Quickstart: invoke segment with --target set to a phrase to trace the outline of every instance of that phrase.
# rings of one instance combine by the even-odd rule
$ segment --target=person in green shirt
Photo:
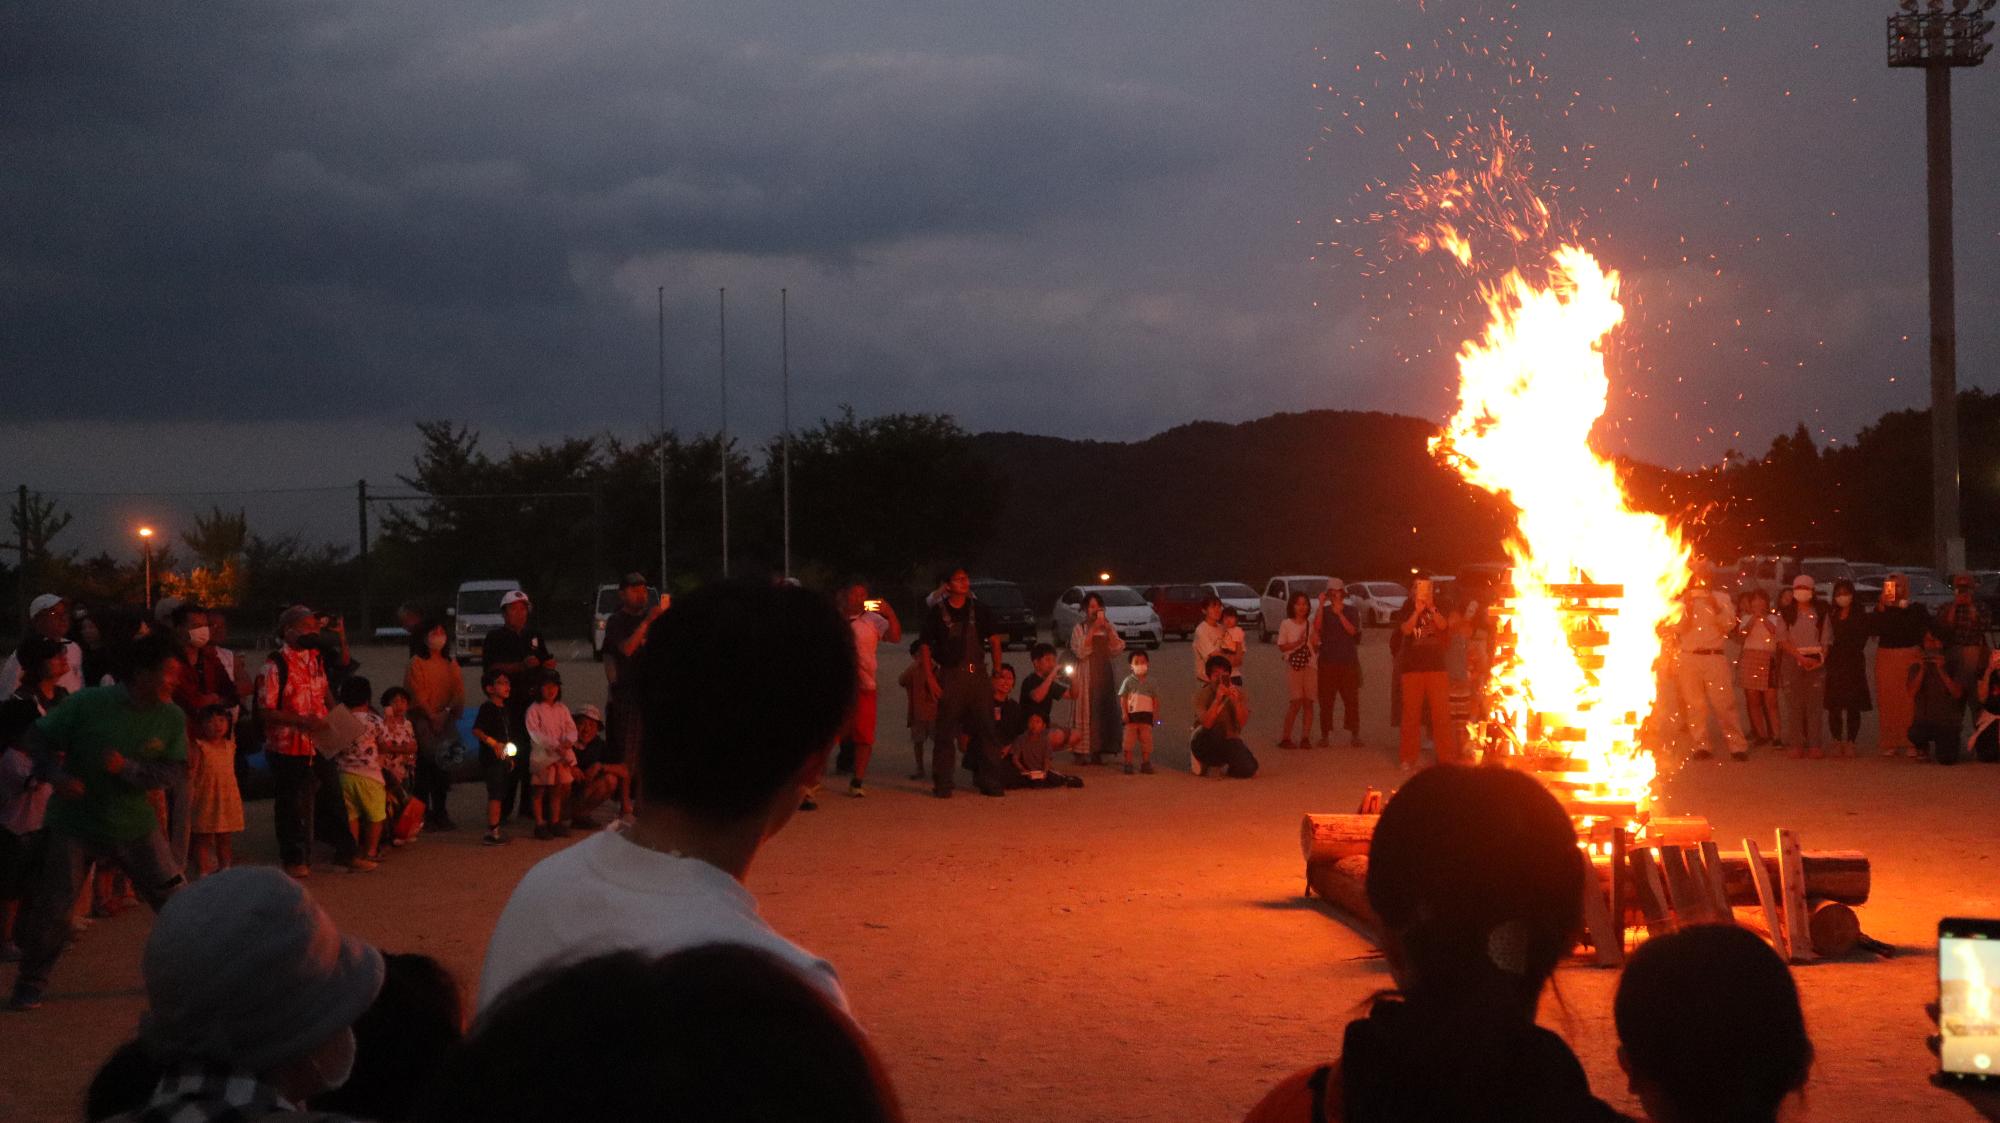
[[[131,650],[130,672],[123,683],[73,693],[32,727],[25,738],[39,776],[55,789],[46,818],[48,836],[44,862],[17,935],[23,958],[10,1004],[16,1011],[39,1007],[54,967],[70,937],[69,912],[93,863],[123,870],[141,896],[156,912],[184,882],[181,862],[173,852],[145,792],[183,782],[187,766],[186,715],[171,701],[181,669],[167,636],[156,634],[140,639]]]

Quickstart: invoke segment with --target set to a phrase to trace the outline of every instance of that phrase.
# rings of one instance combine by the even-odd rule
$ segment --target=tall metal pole
[[[729,529],[729,465],[728,461],[729,437],[727,403],[726,294],[725,288],[719,288],[718,325],[719,341],[720,424],[719,447],[721,491],[722,575],[726,580],[730,574]]]
[[[666,454],[666,372],[664,348],[664,286],[659,286],[656,293],[658,308],[657,346],[658,364],[658,420],[656,429],[659,520],[659,557],[657,579],[662,589],[670,588],[667,570],[667,477]]]
[[[1933,544],[1936,563],[1947,576],[1965,567],[1965,550],[1960,521],[1960,470],[1957,413],[1951,111],[1951,73],[1948,64],[1935,62],[1925,67],[1926,93],[1930,343],[1933,461]]]
[[[20,521],[17,527],[19,567],[17,575],[17,591],[18,613],[25,629],[28,623],[27,610],[35,593],[31,589],[29,527],[29,490],[26,484],[17,487],[17,507]]]
[[[790,500],[791,496],[790,463],[791,429],[789,413],[788,303],[788,290],[781,287],[781,369],[783,434],[781,468],[783,563],[784,576],[788,579],[792,576]]]
[[[151,577],[151,558],[150,537],[142,541],[142,550],[144,561],[144,603],[147,616],[150,620],[153,609],[152,582]]]
[[[360,616],[362,637],[372,636],[372,603],[369,559],[368,504],[367,484],[365,478],[357,482],[358,523],[359,527],[357,562],[359,567],[361,606]]]

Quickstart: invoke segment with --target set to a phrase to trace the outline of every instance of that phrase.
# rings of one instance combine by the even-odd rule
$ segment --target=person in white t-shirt
[[[738,582],[712,585],[678,601],[657,623],[636,665],[644,683],[643,786],[632,827],[599,833],[536,864],[505,905],[487,949],[478,1002],[485,1009],[517,982],[543,969],[622,949],[658,955],[703,944],[738,944],[767,950],[845,1009],[846,1000],[832,965],[779,935],[758,914],[755,900],[742,882],[762,842],[785,826],[827,766],[836,739],[853,709],[858,679],[855,631],[826,597],[794,587]]]
[[[29,608],[29,620],[34,634],[63,645],[68,662],[67,669],[56,685],[71,693],[84,689],[83,654],[79,645],[68,639],[71,622],[68,602],[57,594],[45,594],[35,597]],[[0,698],[10,697],[18,690],[21,680],[21,669],[17,654],[9,654],[0,665]]]
[[[848,795],[859,798],[866,794],[865,776],[876,738],[877,720],[877,648],[882,642],[897,643],[902,639],[902,628],[893,608],[886,600],[872,599],[867,585],[856,580],[841,591],[841,607],[852,631],[857,663],[857,696],[852,716],[842,734],[842,741],[852,746],[853,766]]]
[[[1218,597],[1209,594],[1202,603],[1203,620],[1196,626],[1192,636],[1192,642],[1197,681],[1206,683],[1207,679],[1203,671],[1209,657],[1218,654],[1228,639],[1227,629],[1222,625],[1223,603]]]

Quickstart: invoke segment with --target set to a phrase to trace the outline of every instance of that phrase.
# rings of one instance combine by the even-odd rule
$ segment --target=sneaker
[[[378,868],[378,863],[368,858],[357,855],[353,858],[339,864],[341,868],[353,873],[361,873],[373,871]]]
[[[511,840],[498,828],[492,828],[481,838],[482,845],[489,846],[496,846],[505,844]]]
[[[554,837],[553,829],[547,824],[543,823],[539,823],[534,826],[533,835],[536,840],[548,840]]]
[[[932,794],[936,799],[947,800],[952,798],[953,793],[952,789],[934,789]]]
[[[1132,775],[1136,774],[1136,769],[1134,765],[1128,761],[1123,766],[1123,773],[1126,775]]]
[[[917,769],[908,775],[907,779],[920,782],[928,778],[928,774],[923,769]]]
[[[1005,790],[997,786],[989,785],[978,788],[979,794],[983,796],[997,798],[1006,796]]]
[[[284,866],[284,872],[289,876],[297,880],[303,880],[309,878],[311,874],[310,866],[305,864],[293,864]]]
[[[1081,777],[1071,776],[1064,776],[1064,783],[1067,788],[1078,789],[1084,787],[1084,782]]]
[[[812,797],[808,796],[802,799],[798,809],[801,811],[817,811],[818,805]]]
[[[868,794],[864,784],[861,781],[857,780],[850,783],[848,790],[848,795],[852,798],[863,798]]]
[[[1151,775],[1155,773],[1155,769],[1149,760],[1141,764],[1139,771],[1143,774]]]
[[[11,1010],[25,1012],[40,1008],[43,1003],[43,992],[41,988],[25,984],[17,984],[8,1005]]]
[[[1298,747],[1291,739],[1287,738],[1280,740],[1277,744],[1277,748],[1282,749],[1294,749]]]

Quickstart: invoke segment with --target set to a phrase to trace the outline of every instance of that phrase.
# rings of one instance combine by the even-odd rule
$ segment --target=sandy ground
[[[1365,787],[1396,783],[1386,705],[1386,648],[1379,633],[1368,637],[1364,707],[1367,748],[1284,752],[1273,748],[1283,707],[1279,661],[1272,648],[1253,649],[1251,740],[1265,771],[1249,783],[1190,777],[1181,736],[1163,736],[1159,776],[1085,768],[1086,789],[935,800],[911,781],[899,691],[884,694],[884,738],[869,799],[851,801],[836,791],[772,842],[748,878],[775,927],[834,961],[914,1120],[1235,1120],[1287,1071],[1326,1059],[1351,1008],[1388,980],[1368,946],[1318,905],[1305,900],[1296,828],[1304,810],[1350,810]],[[1868,932],[1906,950],[1896,958],[1815,965],[1798,971],[1819,1060],[1799,1119],[1975,1119],[1969,1108],[1929,1087],[1923,1004],[1936,994],[1934,925],[1941,915],[2000,916],[2000,766],[1941,768],[1897,760],[1799,762],[1762,756],[1752,762],[1694,765],[1669,781],[1666,809],[1710,816],[1724,841],[1794,827],[1810,848],[1862,848],[1873,857],[1875,899],[1861,911]],[[472,986],[493,921],[519,876],[554,845],[523,838],[498,851],[479,848],[476,830],[423,838],[377,873],[347,876],[321,866],[310,885],[342,924],[386,948],[435,954]],[[0,1120],[74,1119],[90,1071],[133,1026],[142,1004],[136,961],[150,922],[142,909],[98,924],[61,964],[47,1007],[30,1014],[0,1014]],[[1581,967],[1562,971],[1544,1020],[1574,1043],[1601,1095],[1636,1111],[1617,1070],[1609,1013],[1615,973]],[[1192,702],[1189,647],[1171,643],[1155,661],[1170,730],[1184,728]],[[267,804],[254,804],[240,854],[272,860]],[[571,701],[599,700],[603,686],[594,664],[569,663]],[[399,673],[400,655],[386,648],[363,656],[379,685]],[[477,823],[477,789],[460,786],[453,807],[461,823]],[[885,649],[883,681],[892,683],[904,663]]]

